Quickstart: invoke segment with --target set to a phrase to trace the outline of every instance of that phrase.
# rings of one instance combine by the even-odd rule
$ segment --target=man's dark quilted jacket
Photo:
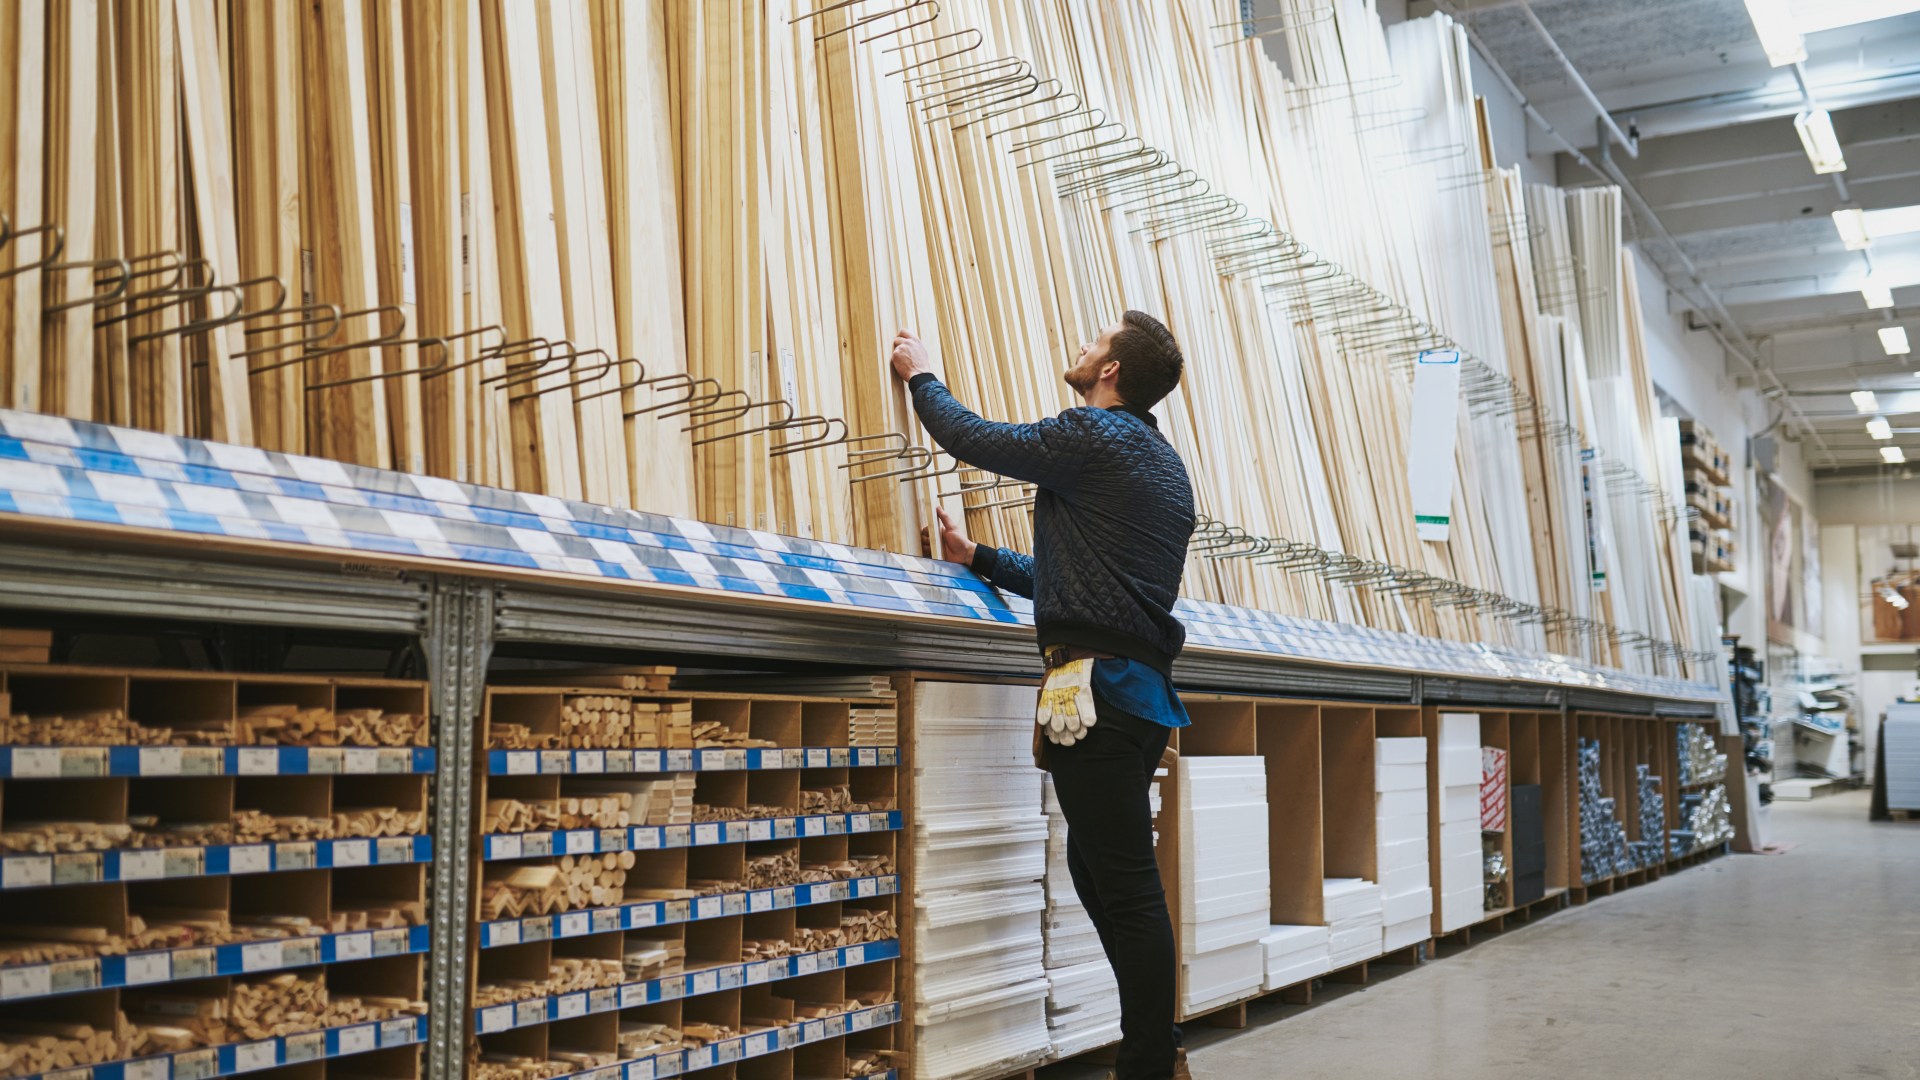
[[[1173,613],[1195,515],[1191,484],[1183,463],[1146,410],[1080,407],[1032,424],[995,423],[981,418],[959,403],[934,376],[922,373],[911,381],[915,409],[932,438],[962,463],[1038,486],[1034,511],[1035,553],[1031,556],[980,544],[972,568],[995,586],[1034,600],[1039,646],[1076,646],[1137,660],[1166,673],[1183,646],[1185,631]]]

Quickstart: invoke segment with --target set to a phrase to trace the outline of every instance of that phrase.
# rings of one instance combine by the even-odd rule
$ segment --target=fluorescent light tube
[[[1894,304],[1891,286],[1870,279],[1862,284],[1861,293],[1864,301],[1869,309],[1879,309],[1892,308]]]
[[[1871,238],[1866,225],[1864,213],[1856,206],[1833,211],[1831,216],[1846,250],[1861,250],[1870,246]]]
[[[1920,232],[1920,205],[1903,206],[1864,211],[1863,216],[1865,230],[1868,236],[1875,239],[1916,232]]]
[[[1835,132],[1829,111],[1819,108],[1812,108],[1799,113],[1795,118],[1794,125],[1816,175],[1844,172],[1847,168],[1843,150]]]
[[[1745,6],[1771,66],[1777,67],[1804,61],[1807,57],[1804,40],[1793,21],[1787,0],[1745,0]]]
[[[1906,461],[1903,449],[1897,446],[1888,446],[1879,449],[1884,463],[1891,464],[1900,464]]]
[[[1872,390],[1860,390],[1852,392],[1850,396],[1857,412],[1864,414],[1875,413],[1879,412],[1877,398]]]
[[[1906,329],[1902,326],[1891,326],[1881,328],[1878,333],[1881,344],[1886,353],[1891,356],[1906,355],[1910,353],[1910,347]]]
[[[1866,428],[1871,437],[1880,441],[1886,441],[1891,439],[1892,433],[1890,424],[1886,419],[1877,417],[1866,422]]]

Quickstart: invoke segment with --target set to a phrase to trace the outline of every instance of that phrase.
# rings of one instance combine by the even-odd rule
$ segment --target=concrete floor
[[[1556,1076],[1587,1078],[1920,1078],[1920,823],[1868,823],[1866,793],[1856,792],[1772,808],[1772,839],[1792,849],[1774,857],[1733,855],[1549,916],[1417,968],[1393,968],[1367,988],[1332,987],[1309,1008],[1257,1002],[1245,1030],[1192,1029],[1188,1039],[1197,1080],[1266,1080],[1270,1078],[1538,1080]],[[1105,1075],[1101,1069],[1071,1063],[1041,1071],[1043,1080]]]

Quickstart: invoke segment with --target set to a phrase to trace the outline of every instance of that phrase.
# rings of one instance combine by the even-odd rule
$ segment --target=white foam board
[[[1455,746],[1443,746],[1439,752],[1437,776],[1439,784],[1444,787],[1471,784],[1477,785],[1480,779],[1482,763],[1477,734],[1471,743]]]
[[[1389,899],[1418,889],[1429,888],[1431,884],[1431,866],[1423,857],[1418,861],[1389,870],[1383,870],[1381,884],[1384,898]],[[1424,845],[1420,854],[1424,856]]]
[[[1384,873],[1428,862],[1428,847],[1426,833],[1418,837],[1380,844],[1377,850],[1377,869]]]
[[[1261,940],[1269,958],[1282,957],[1324,947],[1328,939],[1328,930],[1325,926],[1307,925],[1279,924],[1271,926]]]
[[[1427,740],[1421,736],[1412,738],[1380,738],[1376,740],[1376,763],[1382,765],[1394,765],[1414,763],[1425,764],[1427,760]]]
[[[1425,843],[1429,833],[1427,816],[1422,813],[1415,815],[1400,815],[1378,819],[1376,825],[1377,844],[1385,845],[1409,842]]]
[[[1423,763],[1409,764],[1377,765],[1376,770],[1376,791],[1380,792],[1410,790],[1424,790],[1426,782],[1426,767]]]
[[[1477,781],[1471,784],[1455,784],[1442,787],[1440,796],[1436,803],[1441,823],[1471,822],[1477,830],[1480,818],[1479,789]]]
[[[1442,862],[1467,855],[1479,856],[1482,849],[1482,839],[1479,831],[1448,831],[1442,830],[1439,856]]]
[[[1483,898],[1485,893],[1480,885],[1470,889],[1442,894],[1440,902],[1441,925],[1443,930],[1451,931],[1478,921],[1484,914]]]
[[[1480,718],[1478,714],[1466,713],[1439,713],[1438,717],[1439,725],[1438,743],[1442,748],[1462,746],[1472,746],[1476,748],[1480,745]]]
[[[1263,990],[1275,990],[1294,985],[1327,973],[1332,969],[1331,956],[1323,949],[1300,954],[1304,959],[1281,968],[1268,970],[1263,981]]]
[[[1431,935],[1431,926],[1430,915],[1423,915],[1413,919],[1384,927],[1382,934],[1382,952],[1393,952],[1428,939]]]
[[[1430,888],[1423,888],[1414,891],[1387,898],[1382,905],[1382,923],[1388,926],[1431,915],[1432,907],[1432,893]]]
[[[1410,789],[1378,792],[1376,800],[1376,815],[1381,817],[1414,814],[1426,814],[1429,809],[1426,790],[1422,787],[1418,789]]]

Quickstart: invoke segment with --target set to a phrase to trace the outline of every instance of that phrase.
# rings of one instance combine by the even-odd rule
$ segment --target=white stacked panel
[[[1887,792],[1887,804],[1890,809],[1920,810],[1920,703],[1896,702],[1887,706],[1884,730],[1884,745]]]
[[[1480,825],[1481,821],[1480,790],[1482,763],[1479,714],[1439,713],[1436,772],[1439,787],[1439,851],[1430,855],[1439,862],[1439,908],[1443,933],[1472,924],[1484,914],[1484,891]]]
[[[1049,776],[1043,776],[1044,804],[1048,825],[1045,889],[1044,960],[1050,987],[1047,1003],[1047,1019],[1053,1059],[1069,1057],[1120,1040],[1120,1009],[1116,982],[1094,926],[1073,885],[1067,859],[1067,826]]]
[[[913,1008],[916,1073],[925,1080],[983,1080],[1022,1070],[1046,1057],[1050,1049],[1042,926],[1048,831],[1038,773],[1032,766],[1031,741],[1036,692],[1033,688],[922,682],[916,688],[914,937],[918,986]]]
[[[1268,856],[1268,814],[1264,757],[1243,757],[1182,757],[1179,761],[1179,880],[1181,908],[1182,1008],[1190,1014],[1246,996],[1260,989],[1266,970],[1261,940],[1269,931],[1271,902]]]
[[[1323,885],[1324,914],[1327,920],[1330,970],[1336,970],[1382,954],[1383,911],[1381,888],[1373,882],[1357,878],[1327,878]]]
[[[1382,897],[1382,952],[1391,952],[1431,937],[1432,894],[1429,869],[1428,764],[1428,743],[1424,737],[1376,739],[1378,873]]]
[[[1266,970],[1262,988],[1269,991],[1291,986],[1322,975],[1331,970],[1330,955],[1328,949],[1329,932],[1326,926],[1273,925],[1261,940]]]

